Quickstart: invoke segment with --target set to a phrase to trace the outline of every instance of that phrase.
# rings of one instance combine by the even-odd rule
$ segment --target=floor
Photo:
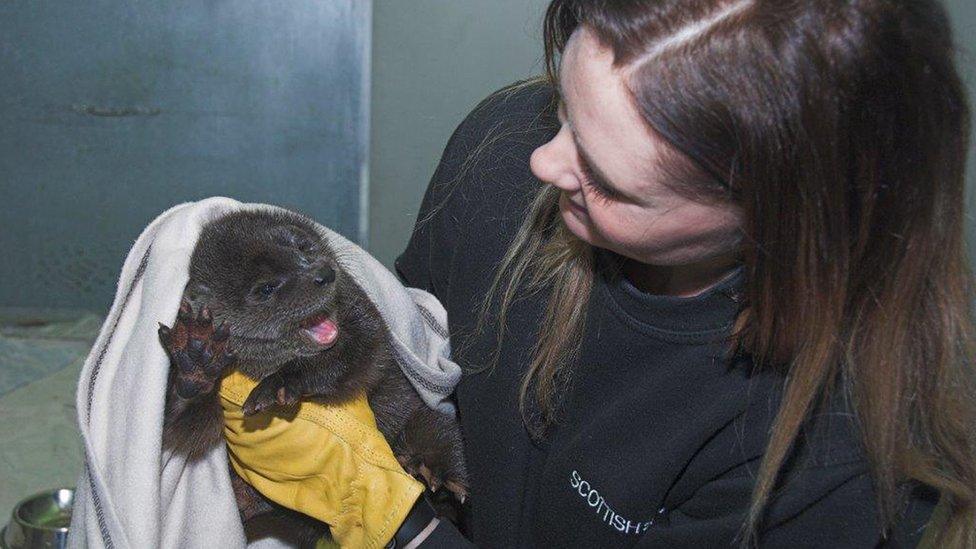
[[[102,323],[101,316],[78,311],[7,309],[0,308],[0,527],[8,522],[11,511],[17,502],[32,494],[53,488],[74,487],[81,462],[81,447],[76,423],[75,390],[82,365]]]

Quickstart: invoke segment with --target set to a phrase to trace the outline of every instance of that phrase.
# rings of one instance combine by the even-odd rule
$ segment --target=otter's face
[[[299,356],[310,356],[332,348],[340,334],[336,321],[338,279],[343,276],[328,245],[309,222],[301,216],[250,212],[239,212],[222,217],[205,227],[191,261],[191,279],[187,289],[193,300],[206,304],[218,322],[225,322],[230,329],[231,344],[243,362],[258,364],[263,368],[280,365]]]

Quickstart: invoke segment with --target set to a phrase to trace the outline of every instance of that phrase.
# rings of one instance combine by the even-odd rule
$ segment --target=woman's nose
[[[564,126],[553,139],[537,148],[530,157],[530,169],[535,176],[542,181],[567,192],[572,193],[579,189],[580,183],[574,172],[573,161],[575,154],[574,144],[567,128]]]

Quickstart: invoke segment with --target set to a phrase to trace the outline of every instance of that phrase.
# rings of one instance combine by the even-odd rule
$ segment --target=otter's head
[[[278,212],[239,211],[223,216],[205,226],[192,256],[187,295],[196,304],[208,306],[217,322],[224,322],[230,329],[232,347],[249,370],[267,372],[298,356],[310,356],[325,351],[334,345],[340,333],[336,320],[338,291],[337,287],[344,277],[329,246],[308,219],[297,214]]]

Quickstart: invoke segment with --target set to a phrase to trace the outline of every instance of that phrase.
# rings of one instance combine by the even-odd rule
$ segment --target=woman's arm
[[[466,144],[470,139],[470,121],[466,120],[457,128],[446,146],[441,159],[425,193],[412,235],[405,250],[395,261],[395,272],[406,286],[423,289],[443,301],[448,294],[450,269],[460,230],[458,210],[465,207],[460,194],[455,196],[454,192],[460,183],[460,170],[468,153]],[[462,535],[456,526],[447,520],[437,518],[429,504],[421,497],[397,533],[397,548],[450,549],[476,546]]]
[[[452,328],[471,319],[451,318],[452,304],[468,303],[474,274],[488,276],[495,263],[494,259],[480,260],[478,254],[462,254],[463,249],[473,247],[492,257],[486,250],[493,245],[507,247],[507,243],[493,242],[484,229],[484,223],[497,224],[496,217],[513,212],[498,212],[485,206],[496,204],[500,193],[513,195],[525,185],[524,178],[512,177],[509,171],[525,172],[525,162],[513,159],[528,158],[523,149],[532,141],[527,132],[550,132],[553,128],[541,124],[539,110],[551,102],[552,90],[542,83],[519,83],[494,93],[479,104],[458,127],[450,138],[424,196],[415,227],[406,249],[395,261],[396,272],[404,284],[428,291],[440,300],[447,310]],[[440,521],[420,546],[425,549],[444,547],[473,547],[450,522]],[[469,307],[462,306],[465,315]]]
[[[434,509],[427,501],[425,497],[421,495],[396,533],[391,544],[397,549],[412,549],[416,548],[433,549],[441,549],[475,547],[459,531],[455,526],[448,521],[436,517]]]

